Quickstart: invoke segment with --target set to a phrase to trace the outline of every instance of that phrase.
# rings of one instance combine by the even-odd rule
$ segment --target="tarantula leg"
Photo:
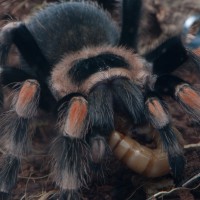
[[[7,60],[8,54],[10,50],[11,46],[13,42],[14,34],[15,29],[19,26],[20,22],[13,22],[11,23],[10,23],[3,27],[0,31],[0,63],[1,65],[5,65],[5,64]]]
[[[14,43],[25,60],[34,72],[36,75],[42,79],[45,75],[49,75],[50,64],[48,62],[42,53],[35,40],[35,39],[30,32],[24,23],[20,22],[13,22],[15,23],[10,23],[1,29],[0,34],[0,63],[1,65],[5,65],[7,60],[8,54],[12,45]]]
[[[0,165],[0,199],[5,200],[9,198],[9,194],[12,189],[15,185],[17,180],[17,177],[20,165],[20,159],[17,157],[9,154],[4,156],[1,158]]]
[[[31,75],[20,69],[12,67],[1,67],[0,70],[0,81],[2,85],[7,86],[7,85],[11,87],[17,83],[15,82],[23,82],[27,80],[28,79],[34,79],[34,76]]]
[[[2,114],[1,123],[0,121],[1,131],[0,135],[1,139],[0,143],[4,150],[4,154],[1,159],[0,164],[0,194],[3,199],[7,199],[6,198],[12,189],[15,184],[17,180],[17,176],[20,165],[20,159],[28,153],[30,145],[30,136],[31,128],[30,124],[32,119],[36,116],[37,112],[37,108],[39,97],[40,88],[38,83],[34,80],[26,80],[22,85],[19,92],[15,96],[13,100],[12,109],[7,112]]]
[[[0,81],[3,86],[7,86],[11,88],[11,89],[15,88],[16,82],[23,82],[28,79],[35,79],[35,74],[30,73],[26,71],[17,68],[11,67],[1,67],[0,70]],[[42,81],[38,81],[40,85],[41,91],[40,90],[39,107],[42,109],[46,111],[50,111],[54,110],[53,104],[54,106],[56,103],[56,101],[46,84]],[[0,97],[1,99],[1,95]]]
[[[176,182],[178,183],[181,181],[180,178],[184,168],[185,162],[183,151],[176,136],[175,132],[171,125],[170,119],[166,108],[160,99],[153,93],[150,94],[149,93],[145,103],[146,105],[147,117],[155,128],[159,131],[163,145],[165,150],[168,154],[169,163],[174,177]]]
[[[132,48],[137,49],[137,38],[138,30],[140,19],[142,5],[142,1],[140,0],[123,0],[123,4],[122,9],[123,7],[122,16],[123,14],[122,21],[122,29],[121,33],[120,40],[119,44],[122,45]]]
[[[58,122],[60,134],[54,141],[50,152],[52,156],[52,163],[53,178],[57,185],[61,191],[59,199],[65,199],[67,196],[67,199],[79,199],[78,195],[78,191],[80,187],[86,185],[87,180],[89,175],[88,170],[90,157],[89,148],[84,138],[87,131],[87,122],[88,108],[86,99],[82,95],[77,93],[72,94],[68,95],[61,100],[58,107]]]
[[[170,73],[174,71],[188,59],[188,53],[183,44],[182,43],[180,36],[175,36],[171,38],[170,38],[160,45],[154,50],[144,55],[145,59],[150,62],[153,63],[153,73],[160,76],[165,74]]]
[[[155,85],[155,89],[159,92],[163,94],[169,95],[178,101],[180,105],[184,108],[185,111],[189,114],[195,119],[199,122],[200,120],[200,91],[196,88],[191,86],[190,84],[183,80],[175,76],[170,75],[167,75],[159,77]]]

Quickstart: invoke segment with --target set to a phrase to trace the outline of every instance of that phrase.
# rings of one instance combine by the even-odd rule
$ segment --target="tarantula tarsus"
[[[157,93],[157,87],[153,88],[154,82],[160,89],[164,84],[159,80],[164,80],[159,77],[155,83],[155,78],[147,62],[132,52],[132,40],[126,40],[130,35],[131,39],[136,36],[131,27],[136,27],[141,5],[140,1],[123,0],[123,9],[131,16],[131,11],[134,6],[135,18],[127,18],[124,13],[121,37],[117,27],[109,15],[95,4],[83,2],[70,2],[50,5],[25,22],[10,23],[3,28],[0,33],[1,82],[2,86],[10,86],[14,93],[12,103],[9,111],[2,114],[1,121],[1,143],[5,152],[1,159],[0,174],[0,194],[3,199],[7,199],[16,182],[21,158],[27,154],[30,145],[31,124],[37,116],[40,109],[50,112],[56,111],[58,121],[57,138],[52,142],[50,150],[53,180],[60,189],[58,199],[79,199],[79,189],[85,185],[90,177],[90,171],[101,162],[106,153],[108,136],[115,130],[115,120],[118,116],[129,119],[134,124],[140,124],[147,119],[160,133],[161,139],[168,154],[169,161],[173,174],[178,181],[185,162],[182,150],[172,127],[167,109]],[[187,84],[183,83],[178,79],[175,93],[180,101],[188,108],[193,109],[193,105],[187,100],[186,93],[194,94],[199,99],[198,93]],[[6,66],[8,53],[13,43],[20,52],[21,57],[19,69]]]

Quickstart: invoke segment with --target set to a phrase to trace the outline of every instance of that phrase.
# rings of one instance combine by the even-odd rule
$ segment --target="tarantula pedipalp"
[[[79,199],[79,189],[87,183],[91,169],[100,163],[106,153],[107,145],[106,140],[116,128],[114,121],[118,116],[129,119],[133,124],[139,124],[148,119],[160,133],[162,141],[168,154],[170,166],[175,177],[178,179],[184,165],[184,160],[180,146],[171,124],[170,118],[165,107],[154,91],[150,90],[149,84],[155,80],[146,62],[129,49],[118,46],[123,36],[119,40],[119,31],[107,13],[95,5],[83,2],[67,2],[69,3],[52,4],[25,22],[21,22],[5,26],[0,32],[1,80],[2,85],[14,86],[14,97],[9,111],[2,114],[1,124],[1,145],[5,148],[5,153],[1,159],[0,174],[0,191],[3,199],[7,198],[16,182],[18,170],[20,166],[20,159],[27,154],[30,146],[30,127],[32,122],[37,116],[40,109],[50,112],[56,111],[58,122],[58,135],[51,145],[51,160],[53,180],[60,189],[59,199]],[[19,68],[12,68],[5,65],[11,44],[15,44],[21,55],[21,60]],[[124,9],[128,5],[131,1],[124,1]],[[16,82],[20,83],[20,87],[15,86]]]

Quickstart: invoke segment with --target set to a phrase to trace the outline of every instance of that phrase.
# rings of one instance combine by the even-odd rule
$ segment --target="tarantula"
[[[161,140],[168,155],[170,167],[175,178],[178,183],[185,164],[183,153],[173,128],[165,105],[159,96],[163,93],[172,94],[188,111],[197,117],[198,113],[199,92],[179,78],[168,74],[171,70],[161,62],[168,57],[153,52],[145,57],[151,62],[153,58],[153,71],[146,61],[134,53],[132,49],[135,45],[141,5],[141,0],[123,0],[123,21],[121,33],[116,25],[109,15],[95,4],[83,2],[71,2],[56,4],[51,4],[25,22],[10,23],[1,29],[0,38],[1,84],[10,87],[13,92],[13,98],[9,111],[3,113],[0,121],[1,129],[1,143],[5,152],[1,159],[0,174],[0,194],[2,199],[7,199],[17,179],[17,175],[20,165],[20,159],[28,153],[30,145],[31,125],[41,110],[52,113],[57,117],[58,135],[51,145],[51,168],[53,180],[60,189],[59,199],[79,199],[79,189],[86,184],[90,177],[90,171],[101,163],[106,152],[108,138],[115,129],[115,119],[119,116],[129,120],[134,124],[141,124],[145,121],[149,121],[160,133]],[[16,46],[21,56],[19,69],[7,66],[7,57],[12,44]],[[182,63],[187,53],[182,45],[176,42],[181,47],[179,51],[181,57],[177,59]],[[191,94],[193,98],[187,97]],[[173,53],[170,48],[169,53]],[[172,63],[177,66],[177,62]],[[134,10],[134,18],[132,14]]]

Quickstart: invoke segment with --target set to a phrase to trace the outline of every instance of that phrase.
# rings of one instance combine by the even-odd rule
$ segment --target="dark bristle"
[[[141,11],[142,5],[142,1],[140,0],[125,0],[123,1],[122,20],[122,27],[121,36],[119,44],[125,46],[136,49],[137,45],[137,37],[140,20]]]
[[[30,144],[30,134],[29,125],[30,121],[27,119],[19,118],[15,112],[14,111],[12,112],[8,112],[3,114],[2,116],[0,125],[1,129],[1,134],[0,132],[1,139],[0,144],[4,146],[6,143],[8,148],[7,151],[18,157],[24,156],[25,155],[29,152]]]
[[[11,46],[13,42],[14,32],[14,27],[13,29],[9,28],[8,29],[0,31],[0,65],[5,65],[7,60],[8,54],[10,50]]]
[[[0,44],[0,61],[1,65],[5,65],[5,64],[7,60],[8,55],[11,45],[4,44]]]
[[[1,157],[0,166],[0,184],[1,192],[6,193],[10,193],[10,192],[15,185],[17,180],[18,170],[19,172],[20,161],[19,159],[11,155],[6,155],[5,157],[4,155],[2,159]]]
[[[89,151],[89,147],[85,142],[84,140],[75,138],[71,138],[67,136],[59,136],[61,137],[57,137],[55,141],[53,142],[52,147],[50,152],[52,156],[52,167],[54,180],[61,190],[71,189],[74,188],[74,190],[78,190],[80,186],[84,186],[86,185],[89,178],[89,160],[91,159]],[[67,186],[65,185],[69,185],[67,189]]]
[[[47,112],[53,112],[55,109],[57,101],[56,101],[55,97],[54,97],[46,83],[44,82],[39,81],[41,90],[40,95],[39,103],[39,107],[43,110]]]
[[[178,141],[176,135],[171,127],[169,125],[165,127],[159,130],[159,131],[164,147],[165,150],[168,154],[169,163],[171,168],[172,173],[174,178],[177,183],[181,181],[182,174],[184,170],[185,164],[186,162],[184,157],[183,150]]]
[[[15,143],[15,145],[19,144],[20,143],[26,143],[26,142],[28,138],[27,133],[28,135],[28,127],[29,121],[30,120],[21,118],[18,123],[17,129],[16,130],[16,134],[15,134],[13,139]]]
[[[31,75],[22,70],[17,68],[7,67],[2,67],[1,78],[1,82],[4,86],[7,85],[11,86],[12,85],[17,83],[18,82],[22,82],[28,79],[33,79],[35,78]]]
[[[168,158],[171,170],[174,178],[177,183],[180,182],[180,178],[182,173],[183,173],[185,164],[185,160],[182,147],[179,143],[175,130],[171,127],[170,120],[167,109],[164,103],[157,97],[156,93],[152,92],[149,92],[148,97],[146,101],[146,115],[149,120],[154,127],[158,131],[160,135],[160,139],[164,147],[164,149],[167,153],[168,154]]]
[[[186,83],[186,82],[178,77],[171,75],[164,75],[159,77],[158,77],[157,81],[156,79],[155,88],[156,92],[160,94],[161,95],[168,95],[172,97],[174,97],[175,93],[175,90],[176,86],[182,83]]]
[[[144,113],[143,115],[144,109],[144,100],[143,95],[140,88],[129,80],[125,78],[117,78],[112,81],[112,88],[114,101],[115,109],[118,112],[122,113],[126,116],[128,115],[129,118],[133,120],[134,123],[139,123],[143,121],[144,119]]]
[[[113,101],[111,92],[109,87],[110,86],[105,83],[103,83],[95,86],[93,88],[90,92],[88,98],[88,103],[89,107],[88,109],[90,124],[93,131],[94,132],[101,132],[101,134],[109,135],[114,129],[113,107]]]
[[[183,174],[186,162],[186,161],[183,155],[173,155],[173,153],[169,154],[168,158],[171,169],[175,184],[178,186],[182,183],[183,179]]]
[[[26,24],[20,24],[14,31],[13,41],[19,50],[21,54],[25,60],[31,67],[32,69],[39,78],[44,79],[44,77],[48,76],[50,72],[50,65],[42,53],[34,38],[25,25]]]
[[[172,72],[175,70],[187,60],[188,58],[187,52],[185,48],[182,43],[181,38],[178,36],[176,36],[169,39],[163,43],[154,50],[150,52],[143,56],[148,60],[148,61],[153,63],[153,72],[158,75],[161,75]]]

